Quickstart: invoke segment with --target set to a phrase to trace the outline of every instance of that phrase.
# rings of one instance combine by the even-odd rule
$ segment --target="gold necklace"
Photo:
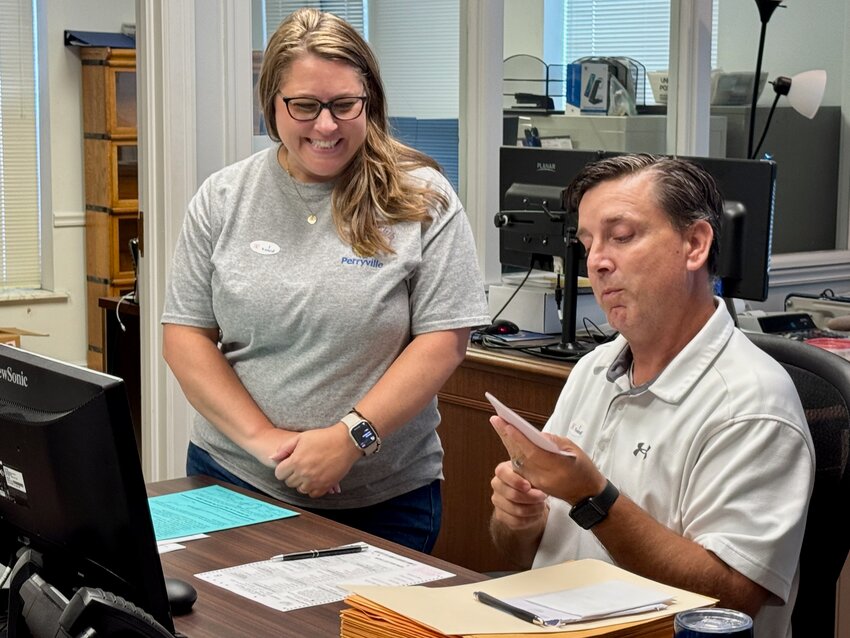
[[[288,161],[288,154],[283,155],[283,165],[292,183],[293,188],[301,201],[307,210],[308,214],[306,219],[309,224],[312,225],[316,224],[318,217],[312,210],[301,193],[297,185],[297,181],[290,171]]]

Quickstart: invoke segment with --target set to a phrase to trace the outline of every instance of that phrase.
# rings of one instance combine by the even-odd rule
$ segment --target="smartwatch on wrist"
[[[619,496],[619,491],[609,480],[601,493],[595,496],[586,498],[574,505],[569,512],[570,517],[583,529],[590,529],[595,525],[604,520],[607,516],[610,509]]]
[[[376,453],[380,449],[381,441],[374,427],[370,421],[358,413],[355,409],[349,412],[341,420],[347,427],[351,438],[357,448],[366,456]]]

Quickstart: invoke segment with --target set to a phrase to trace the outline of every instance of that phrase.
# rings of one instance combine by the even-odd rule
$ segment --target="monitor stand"
[[[568,226],[565,230],[564,277],[564,292],[561,310],[561,338],[559,343],[549,346],[545,346],[540,349],[541,353],[551,357],[575,360],[594,349],[595,344],[578,341],[576,337],[576,324],[579,262],[583,248],[575,236],[576,229]]]

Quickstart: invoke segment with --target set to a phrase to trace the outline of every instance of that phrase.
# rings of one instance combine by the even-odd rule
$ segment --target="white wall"
[[[843,87],[847,74],[843,67],[847,5],[847,0],[819,0],[813,3],[802,0],[791,0],[775,10],[767,25],[762,70],[768,72],[768,81],[780,75],[789,76],[811,69],[825,69],[829,75],[823,105],[840,105]],[[755,67],[761,22],[755,2],[738,0],[719,0],[718,65],[726,71],[753,71]],[[769,105],[774,96],[771,86],[766,86],[758,103]]]
[[[49,74],[49,99],[41,107],[49,109],[49,116],[52,223],[45,226],[42,233],[51,233],[54,251],[53,271],[54,290],[68,295],[66,299],[24,303],[8,302],[0,306],[0,326],[12,326],[50,335],[46,337],[23,337],[22,345],[27,349],[70,362],[85,365],[87,345],[85,267],[84,188],[81,95],[81,67],[77,50],[63,46],[63,32],[67,29],[94,31],[119,31],[122,23],[134,23],[134,0],[44,0],[38,6],[46,11],[46,60],[40,61]]]
[[[550,63],[559,63],[559,60],[544,60],[544,0],[504,0],[504,58],[520,54],[532,55]]]

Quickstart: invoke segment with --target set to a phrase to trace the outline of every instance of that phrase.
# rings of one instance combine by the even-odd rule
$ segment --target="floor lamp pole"
[[[762,21],[758,48],[757,59],[753,84],[749,124],[747,155],[747,159],[753,159],[753,148],[755,123],[756,107],[758,99],[758,89],[760,84],[760,80],[764,45],[766,35],[767,21]]]
[[[760,81],[763,53],[766,35],[767,25],[774,11],[780,4],[780,0],[756,0],[761,22],[761,27],[758,48],[757,58],[752,94],[750,114],[747,152],[746,159],[753,159],[753,149],[756,108],[759,95],[758,90],[760,85]]]

